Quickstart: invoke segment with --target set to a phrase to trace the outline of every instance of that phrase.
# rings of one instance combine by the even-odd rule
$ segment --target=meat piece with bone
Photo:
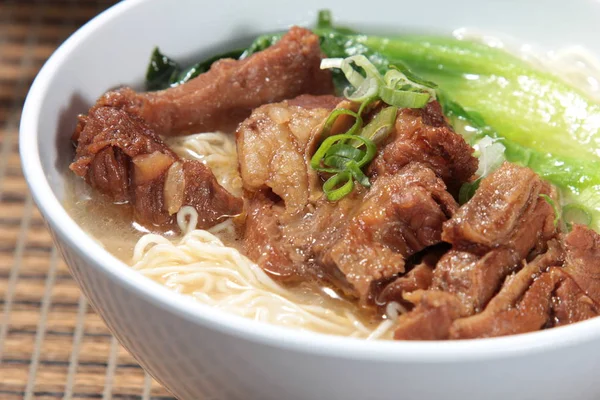
[[[239,214],[242,210],[243,203],[240,198],[236,198],[219,185],[209,168],[200,162],[180,159],[147,125],[144,121],[120,109],[109,107],[99,107],[91,109],[88,115],[81,118],[75,135],[77,146],[75,159],[70,168],[78,175],[85,178],[88,184],[117,202],[133,204],[135,220],[150,228],[170,229],[175,227],[175,215],[183,205],[193,206],[198,213],[198,228],[207,228],[221,221],[225,217]]]
[[[106,106],[121,108],[131,114],[140,117],[158,134],[163,136],[187,134],[191,133],[233,130],[255,108],[261,105],[293,98],[302,94],[329,94],[334,91],[330,71],[320,69],[320,62],[324,56],[320,48],[318,36],[304,28],[294,27],[274,45],[243,60],[224,59],[213,64],[209,71],[181,85],[156,92],[138,93],[129,88],[125,88],[108,92],[98,100],[97,107]]]

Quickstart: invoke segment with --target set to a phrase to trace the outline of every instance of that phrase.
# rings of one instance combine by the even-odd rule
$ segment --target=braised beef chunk
[[[358,190],[334,204],[321,197],[309,206],[314,211],[293,218],[284,213],[283,209],[265,196],[258,195],[250,201],[250,208],[244,234],[246,254],[274,276],[288,280],[302,280],[308,277],[324,280],[332,284],[348,296],[359,298],[363,305],[373,302],[370,289],[373,282],[392,277],[403,272],[405,258],[424,248],[440,241],[442,225],[457,208],[456,202],[445,190],[443,182],[428,168],[418,163],[407,167],[395,175],[378,179],[369,190]]]
[[[565,237],[564,241],[566,256],[564,270],[572,279],[584,292],[588,296],[597,303],[600,303],[600,236],[594,231],[579,225],[575,225],[572,231]]]
[[[86,179],[90,185],[96,188],[102,193],[106,194],[116,202],[125,202],[129,200],[129,173],[127,156],[118,148],[111,147],[107,147],[97,152],[96,156],[92,158],[87,169]]]
[[[564,255],[558,241],[552,241],[547,252],[537,257],[515,274],[508,277],[500,290],[481,313],[454,321],[450,329],[450,338],[458,339],[497,336],[509,334],[520,333],[541,329],[547,322],[550,313],[552,293],[555,277],[544,273],[551,267],[561,265]]]
[[[131,114],[143,118],[155,132],[161,135],[174,135],[221,130],[228,131],[234,129],[254,108],[264,104],[290,99],[302,94],[333,94],[333,85],[329,70],[320,70],[320,63],[323,56],[320,48],[318,36],[303,28],[293,27],[278,43],[241,61],[227,59],[216,62],[209,71],[179,86],[156,92],[138,93],[129,88],[109,92],[98,101],[98,106],[109,106],[121,108]]]
[[[298,99],[260,106],[239,127],[236,136],[240,167],[245,193],[249,199],[249,210],[244,233],[246,254],[279,280],[291,281],[315,278],[330,282],[347,296],[359,298],[363,305],[374,303],[371,290],[373,282],[393,278],[404,272],[404,259],[425,248],[440,242],[442,225],[455,211],[458,206],[441,179],[426,164],[410,163],[392,173],[371,177],[372,187],[368,190],[359,186],[348,196],[337,202],[329,202],[323,197],[322,180],[310,167],[309,161],[315,149],[322,124],[338,100],[329,96],[302,96]],[[336,107],[346,106],[343,101]]]
[[[575,225],[570,233],[564,238],[563,245],[565,253],[564,265],[560,272],[563,278],[555,290],[552,304],[553,310],[553,319],[549,322],[555,326],[565,325],[600,315],[600,236],[597,232],[580,225]]]
[[[473,155],[473,149],[467,144],[462,136],[454,132],[446,122],[438,102],[432,102],[422,109],[403,109],[399,111],[395,125],[395,130],[390,136],[369,168],[372,175],[394,174],[404,166],[412,162],[424,163],[443,179],[447,186],[452,190],[458,189],[462,183],[467,182],[475,172],[478,166],[477,160]]]
[[[141,119],[132,116],[122,110],[109,107],[100,107],[90,110],[89,116],[83,117],[76,133],[77,143],[76,157],[70,168],[78,175],[84,177],[89,184],[115,201],[131,203],[134,209],[135,219],[142,224],[173,228],[175,220],[174,214],[184,205],[192,205],[198,212],[199,216],[198,227],[203,228],[209,227],[220,221],[224,216],[237,215],[242,211],[242,200],[233,196],[218,184],[211,171],[203,164],[197,161],[181,160]]]
[[[439,340],[448,339],[448,331],[453,321],[460,317],[462,313],[462,306],[459,299],[456,295],[442,291],[436,290],[418,290],[404,295],[405,300],[417,305],[409,313],[401,315],[398,319],[398,327],[394,333],[394,339],[399,340]]]
[[[539,194],[545,194],[555,198],[554,189],[531,170],[507,162],[488,178],[483,180],[474,197],[458,211],[455,217],[444,226],[443,240],[453,244],[453,248],[480,254],[501,246],[513,248],[522,259],[534,248],[543,249],[547,240],[555,234],[553,209]]]
[[[584,320],[599,315],[598,290],[600,283],[600,263],[597,258],[600,247],[600,234],[582,226],[575,226],[572,232],[560,238],[560,241],[551,241],[547,252],[537,257],[517,273],[507,279],[499,293],[491,300],[483,312],[474,316],[457,320],[452,325],[450,338],[458,339],[496,336],[534,331],[547,327],[564,325]]]
[[[407,166],[394,175],[384,176],[376,180],[345,225],[338,230],[336,238],[329,237],[325,238],[330,244],[317,252],[317,259],[329,276],[343,276],[353,289],[351,294],[365,301],[369,298],[371,283],[378,280],[389,278],[404,271],[404,259],[426,247],[440,243],[442,224],[457,210],[457,204],[447,191],[442,181],[428,168],[421,164],[415,163]]]
[[[302,270],[303,263],[293,263],[290,257],[291,253],[290,244],[286,239],[279,224],[279,220],[282,212],[281,206],[277,206],[274,202],[260,192],[252,196],[248,203],[244,237],[244,249],[246,256],[258,264],[265,271],[281,280],[290,281],[299,280],[306,277]]]
[[[433,278],[433,272],[436,265],[440,258],[441,254],[435,250],[425,255],[422,260],[405,274],[391,279],[387,281],[376,282],[375,285],[380,285],[380,288],[371,288],[377,305],[385,305],[390,302],[397,302],[406,305],[407,303],[404,298],[404,294],[426,289],[431,286]]]
[[[520,267],[521,260],[525,259],[532,251],[545,248],[546,242],[556,234],[553,223],[554,215],[552,207],[539,194],[553,195],[552,188],[528,169],[505,163],[501,168],[483,180],[474,197],[457,212],[444,226],[442,238],[452,244],[453,249],[442,258],[436,267],[431,288],[426,291],[407,297],[410,301],[416,300],[415,309],[399,318],[395,338],[448,339],[452,322],[460,317],[467,317],[481,311],[497,291],[506,276]],[[424,329],[420,326],[435,326],[436,330]],[[423,337],[418,331],[435,335]],[[438,292],[444,292],[443,297]]]
[[[600,304],[595,301],[582,290],[573,279],[567,278],[561,280],[558,284],[554,292],[552,299],[552,311],[547,326],[561,326],[585,320],[600,315]],[[555,274],[563,270],[552,270]]]
[[[320,183],[315,173],[309,168],[310,151],[314,148],[311,144],[317,128],[327,116],[331,109],[331,103],[329,98],[320,103],[319,98],[304,96],[300,103],[311,103],[311,108],[300,107],[286,102],[264,105],[254,110],[251,116],[238,127],[236,137],[240,170],[244,189],[251,193],[259,191],[270,190],[282,199],[289,215],[304,211],[311,197],[320,195]],[[325,107],[312,107],[317,104]]]

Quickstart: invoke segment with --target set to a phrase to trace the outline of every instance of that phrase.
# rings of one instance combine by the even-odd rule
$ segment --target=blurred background
[[[116,2],[109,0],[0,0],[0,400],[23,399],[171,399],[168,393],[148,376],[125,350],[121,348],[81,294],[52,243],[43,221],[29,194],[21,171],[18,150],[18,129],[22,106],[31,83],[44,62],[59,45],[80,26]]]

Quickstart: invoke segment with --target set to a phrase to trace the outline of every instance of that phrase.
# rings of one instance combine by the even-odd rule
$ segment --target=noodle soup
[[[600,313],[600,284],[588,267],[600,249],[596,195],[600,180],[591,169],[600,139],[594,129],[600,127],[595,61],[580,50],[551,54],[548,58],[525,53],[519,59],[496,49],[504,42],[463,30],[456,31],[460,40],[444,38],[383,38],[349,34],[327,27],[315,33],[297,27],[282,36],[264,36],[232,59],[200,63],[184,71],[156,49],[147,84],[159,92],[137,93],[128,88],[107,92],[81,121],[76,131],[77,153],[71,169],[86,180],[73,180],[72,197],[65,203],[73,218],[109,251],[142,274],[193,300],[232,314],[290,328],[369,339],[438,340],[497,336],[550,328],[594,317]],[[561,75],[576,89],[554,76],[568,65],[578,66]],[[189,129],[209,130],[216,127],[223,131],[189,134]],[[542,104],[530,118],[525,114],[532,104]],[[327,41],[338,36],[345,39],[343,47]],[[581,143],[584,136],[595,144],[590,149]],[[582,150],[581,158],[571,157],[575,150]],[[546,109],[557,111],[545,118]]]

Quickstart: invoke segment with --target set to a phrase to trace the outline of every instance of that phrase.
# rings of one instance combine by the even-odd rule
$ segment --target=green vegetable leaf
[[[214,56],[188,67],[182,70],[179,64],[160,52],[157,46],[153,51],[146,75],[146,88],[148,91],[161,90],[184,83],[209,70],[212,64],[217,61],[224,58],[232,58],[236,59],[240,57],[244,50],[235,50]]]
[[[571,231],[573,224],[579,224],[589,226],[592,221],[592,215],[582,206],[578,204],[570,204],[563,207],[562,212],[562,217],[568,229]]]
[[[213,63],[219,60],[229,58],[236,59],[240,58],[244,51],[243,49],[237,49],[217,55],[195,64],[187,68],[180,72],[177,76],[171,83],[172,86],[181,84],[186,82],[209,70]]]
[[[320,10],[318,14],[317,23],[316,25],[317,29],[331,29],[333,28],[332,23],[332,15],[330,10]]]
[[[172,79],[180,73],[180,69],[179,65],[168,57],[161,53],[157,46],[152,53],[149,65],[147,69],[146,78],[146,90],[160,90],[169,87]]]
[[[478,188],[481,181],[479,178],[477,181],[464,183],[461,187],[459,191],[458,200],[459,204],[462,205],[468,202],[473,196]]]
[[[257,52],[264,50],[269,47],[278,42],[281,38],[283,34],[281,33],[277,33],[271,34],[262,35],[255,39],[246,50],[244,50],[239,59],[244,59]]]

